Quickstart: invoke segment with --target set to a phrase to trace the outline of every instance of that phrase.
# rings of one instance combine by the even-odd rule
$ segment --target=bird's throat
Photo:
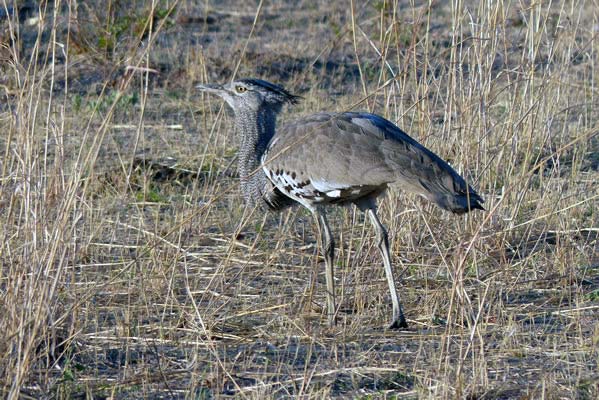
[[[263,189],[266,183],[266,178],[261,166],[261,158],[275,133],[276,117],[275,113],[262,110],[258,112],[236,114],[235,119],[235,128],[240,141],[238,167],[241,183],[241,188],[247,203],[254,204],[262,198]]]

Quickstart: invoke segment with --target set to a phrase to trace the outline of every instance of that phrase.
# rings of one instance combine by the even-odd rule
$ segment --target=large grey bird
[[[240,143],[238,167],[242,192],[248,205],[259,206],[265,209],[279,210],[297,202],[311,211],[321,232],[321,244],[326,266],[328,324],[334,324],[336,311],[333,266],[335,244],[327,220],[324,207],[329,204],[354,204],[368,215],[376,231],[377,243],[382,256],[393,307],[393,314],[390,328],[403,328],[407,326],[393,276],[387,232],[377,217],[376,200],[391,184],[424,197],[446,210],[459,214],[482,208],[483,200],[452,167],[389,121],[380,116],[364,112],[324,112],[303,117],[280,128],[276,126],[277,115],[285,104],[295,104],[299,99],[280,86],[260,79],[242,79],[226,84],[204,84],[196,86],[199,90],[221,96],[233,110],[235,115],[235,127]]]

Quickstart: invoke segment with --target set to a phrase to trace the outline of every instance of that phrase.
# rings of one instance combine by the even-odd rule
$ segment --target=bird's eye
[[[243,86],[236,86],[235,89],[237,93],[243,93],[247,91],[247,88]]]

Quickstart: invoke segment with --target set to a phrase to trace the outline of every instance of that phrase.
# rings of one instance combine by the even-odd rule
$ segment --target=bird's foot
[[[389,329],[394,330],[405,329],[409,328],[406,320],[404,316],[402,315],[397,319],[396,319],[389,325]]]
[[[327,324],[328,328],[333,328],[337,325],[336,316],[333,314],[329,314],[327,318]]]

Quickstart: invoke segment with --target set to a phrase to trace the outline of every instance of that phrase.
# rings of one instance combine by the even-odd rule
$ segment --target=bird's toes
[[[404,317],[402,315],[400,318],[395,320],[390,324],[389,329],[393,330],[406,329],[408,328],[408,325]]]

